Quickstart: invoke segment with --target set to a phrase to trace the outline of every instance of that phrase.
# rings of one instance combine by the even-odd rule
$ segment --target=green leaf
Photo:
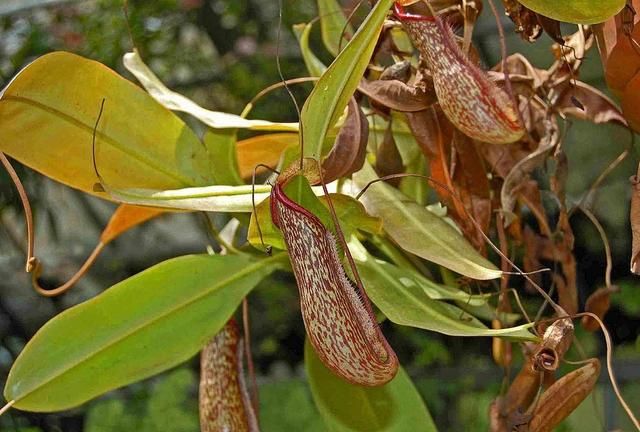
[[[301,120],[304,125],[302,136],[304,144],[304,156],[320,160],[324,141],[329,130],[343,113],[349,99],[353,94],[368,65],[383,24],[393,0],[379,0],[355,35],[321,77],[303,106]]]
[[[326,228],[333,229],[334,224],[328,209],[322,205],[317,196],[315,196],[308,180],[304,175],[295,175],[289,179],[283,189],[286,196],[311,213],[319,219]]]
[[[347,23],[344,13],[338,1],[334,0],[318,0],[317,3],[321,27],[321,33],[323,42],[328,51],[335,57],[340,52],[340,48],[345,46],[344,36],[348,39],[353,33],[353,29],[351,25]]]
[[[309,37],[312,27],[312,23],[306,24],[297,24],[293,26],[293,32],[298,40],[301,52],[305,65],[311,76],[315,77],[319,77],[325,72],[327,68],[321,60],[317,58],[315,54],[311,50],[309,46]]]
[[[214,186],[199,187],[169,190],[145,189],[118,189],[106,188],[112,199],[122,203],[173,209],[197,211],[228,212],[252,212],[252,193],[256,204],[267,198],[271,189],[270,185],[246,185],[236,186],[218,185]]]
[[[137,51],[124,54],[123,61],[124,65],[138,80],[154,99],[167,108],[173,110],[188,113],[212,128],[243,128],[255,130],[288,131],[298,131],[298,123],[281,123],[262,120],[249,120],[237,115],[221,112],[207,110],[186,97],[167,88],[148,67],[142,60]]]
[[[425,208],[410,200],[395,188],[383,182],[377,182],[371,186],[361,198],[368,212],[372,215],[382,217],[385,232],[403,249],[423,258],[448,268],[468,277],[484,280],[498,278],[502,273],[494,265],[479,254],[464,238],[461,234],[445,221]],[[369,164],[365,163],[364,168],[353,176],[353,180],[357,187],[361,189],[369,182],[378,178]]]
[[[225,185],[243,185],[244,181],[240,175],[236,148],[237,142],[237,134],[235,129],[218,130],[210,129],[205,132],[203,138],[203,142],[208,150],[212,166],[214,180],[216,184]]]
[[[141,89],[101,64],[67,52],[55,52],[40,57],[21,71],[4,90],[0,98],[0,150],[28,166],[60,182],[83,191],[105,197],[104,193],[96,193],[92,187],[98,182],[92,162],[92,135],[103,98],[105,103],[97,134],[96,154],[98,169],[106,181],[113,187],[133,187],[167,189],[208,184],[212,182],[206,150],[194,133],[175,115],[160,105]]]
[[[470,294],[465,292],[458,288],[436,283],[426,278],[417,272],[409,269],[399,267],[382,260],[377,259],[369,254],[364,247],[357,247],[354,251],[353,256],[357,263],[362,273],[367,273],[368,277],[375,278],[377,274],[384,273],[390,276],[408,291],[421,290],[432,300],[454,300],[474,306],[485,305],[492,294]]]
[[[327,430],[334,432],[351,431],[384,432],[404,432],[414,430],[424,432],[437,431],[435,425],[423,401],[404,369],[400,368],[395,378],[384,386],[376,387],[367,387],[351,384],[335,375],[324,366],[307,340],[305,344],[305,366],[312,393],[317,407],[325,422]]]
[[[420,328],[453,336],[501,336],[521,340],[536,340],[538,339],[526,329],[533,327],[533,323],[497,330],[488,328],[478,320],[457,307],[444,302],[432,300],[421,286],[403,283],[391,269],[392,265],[381,265],[380,261],[366,258],[366,251],[358,241],[352,238],[349,246],[354,258],[359,261],[366,261],[366,265],[359,267],[362,280],[367,294],[371,300],[384,314],[388,319],[397,324]]]
[[[625,0],[564,0],[560,2],[556,0],[519,0],[524,6],[540,14],[559,21],[578,24],[593,24],[603,22],[620,12],[625,4]]]
[[[225,324],[245,295],[263,278],[287,261],[285,253],[270,258],[255,260],[245,256],[220,256],[192,255],[169,260],[144,271],[116,285],[90,300],[63,312],[44,325],[26,346],[13,365],[6,383],[4,395],[7,400],[15,400],[15,408],[30,411],[48,412],[71,408],[108,391],[161,372],[190,358]]]

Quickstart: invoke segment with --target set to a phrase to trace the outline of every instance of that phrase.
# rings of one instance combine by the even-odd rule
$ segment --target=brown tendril
[[[33,272],[37,264],[37,259],[34,255],[34,248],[35,238],[33,218],[33,214],[29,199],[23,184],[9,160],[4,153],[0,152],[0,159],[8,174],[16,188],[24,210],[27,235],[27,253],[25,269],[27,273]]]
[[[606,351],[606,361],[609,377],[615,394],[629,418],[637,429],[640,430],[640,423],[623,397],[616,380],[612,365],[612,358],[613,344],[608,330],[600,318],[595,314],[588,312],[583,312],[575,315],[574,318],[585,316],[588,316],[597,321],[603,333],[605,339]]]
[[[579,208],[585,215],[590,220],[597,230],[602,240],[605,250],[606,261],[605,280],[605,286],[610,289],[612,285],[611,281],[612,261],[611,250],[609,241],[605,231],[603,227],[591,210],[585,207],[581,206],[577,208]]]
[[[358,10],[364,3],[367,0],[360,0],[357,4],[351,11],[347,17],[344,25],[341,32],[341,36],[338,42],[338,53],[342,51],[342,43],[345,38],[346,40],[345,34],[346,36],[346,31],[348,26],[351,22],[355,14]]]
[[[298,84],[318,81],[320,79],[317,77],[301,77],[297,78],[293,78],[277,82],[268,86],[257,93],[247,104],[241,114],[241,117],[246,118],[249,113],[255,104],[259,99],[263,97],[267,94],[275,90],[280,88],[285,87],[290,84]]]
[[[106,245],[105,243],[99,242],[77,272],[66,282],[54,289],[48,289],[41,286],[39,282],[43,267],[39,260],[34,259],[35,267],[31,273],[32,277],[32,286],[38,293],[46,297],[54,297],[64,293],[70,289],[85,275],[96,260]]]

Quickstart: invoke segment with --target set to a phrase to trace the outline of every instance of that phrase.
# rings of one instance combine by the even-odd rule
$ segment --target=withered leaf
[[[500,195],[501,199],[502,208],[505,214],[505,223],[508,225],[513,219],[513,211],[517,197],[515,190],[527,177],[529,173],[539,166],[545,161],[548,154],[559,143],[559,132],[557,124],[554,118],[543,119],[544,133],[536,150],[515,164],[510,172],[505,178]]]
[[[484,165],[473,140],[456,130],[439,108],[433,107],[424,111],[407,114],[407,120],[419,146],[429,163],[431,177],[443,187],[434,187],[435,192],[451,211],[451,215],[468,239],[478,251],[484,252],[486,248],[483,236],[469,218],[469,214],[479,223],[483,231],[487,231],[492,217],[491,210],[490,189]],[[456,194],[456,198],[452,197],[452,192]]]
[[[369,126],[366,118],[355,98],[351,98],[348,105],[348,112],[346,120],[337,136],[333,147],[322,163],[324,181],[328,183],[341,177],[347,176],[361,169],[365,159],[366,153],[366,147],[368,140]]]
[[[411,76],[412,69],[411,66],[411,61],[405,60],[393,64],[385,69],[380,76],[380,80],[397,80],[402,82],[406,84]]]
[[[585,305],[585,312],[589,312],[594,314],[602,320],[609,309],[611,304],[610,298],[612,293],[618,292],[618,286],[611,286],[609,287],[601,287],[594,291],[587,299]],[[588,331],[592,332],[600,329],[600,326],[597,320],[589,316],[583,316],[581,322],[582,326]]]
[[[630,271],[635,274],[640,274],[640,164],[638,170],[638,174],[631,177],[630,180],[632,190],[630,212],[630,222],[632,233],[632,249]]]
[[[557,98],[551,101],[552,105],[560,112],[578,119],[590,121],[597,124],[609,122],[617,123],[623,126],[627,126],[627,122],[621,111],[613,101],[597,89],[581,81],[565,82],[561,88],[556,87],[555,90],[559,92]],[[582,106],[577,106],[575,100],[579,101]]]
[[[395,141],[390,123],[386,131],[382,141],[378,146],[376,153],[376,171],[380,177],[401,173],[404,171],[403,162]],[[389,183],[397,186],[400,179],[390,179]]]
[[[538,270],[542,267],[541,260],[551,261],[560,265],[560,272],[552,273],[552,280],[558,293],[558,301],[561,307],[569,314],[577,313],[578,304],[577,291],[576,261],[573,252],[573,234],[569,224],[566,211],[562,209],[556,231],[551,237],[537,235],[527,226],[524,230],[525,255],[523,265],[526,271],[533,271]],[[532,275],[532,280],[540,282],[540,275]]]
[[[560,22],[554,19],[538,14],[536,14],[538,23],[546,33],[550,36],[552,40],[561,45],[565,44],[561,31]]]
[[[409,85],[399,80],[391,79],[370,81],[363,78],[358,86],[358,90],[377,103],[397,111],[404,112],[412,112],[424,110],[436,102],[436,98],[434,94],[428,92],[422,88]]]
[[[637,73],[640,69],[640,57],[631,39],[640,40],[640,25],[636,24],[633,29],[629,37],[622,31],[618,30],[617,35],[616,42],[607,58],[605,70],[605,79],[609,87],[615,95],[620,96],[629,82]]]
[[[104,229],[100,237],[102,243],[108,243],[126,231],[133,227],[145,222],[150,219],[154,218],[166,212],[165,210],[156,208],[136,206],[132,205],[122,204],[116,210],[110,219],[107,225]]]
[[[531,404],[543,383],[543,376],[545,372],[537,370],[534,363],[533,356],[525,354],[525,360],[521,369],[512,382],[506,394],[498,400],[497,404],[500,417],[511,419],[513,415],[519,412],[525,412]]]
[[[528,429],[523,427],[518,429],[520,431],[528,430],[530,432],[550,432],[574,411],[577,407],[592,391],[598,379],[600,370],[600,362],[595,358],[590,360],[586,365],[569,373],[558,380],[543,393],[539,401],[536,409],[528,425]]]
[[[515,23],[515,30],[521,37],[523,39],[529,42],[533,42],[542,34],[542,28],[539,22],[538,15],[521,4],[516,0],[503,0],[506,15]]]

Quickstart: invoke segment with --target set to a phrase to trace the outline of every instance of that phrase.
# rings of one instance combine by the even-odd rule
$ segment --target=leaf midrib
[[[191,304],[196,302],[216,291],[222,286],[232,283],[256,269],[263,267],[282,259],[287,256],[284,252],[269,258],[263,259],[232,276],[214,285],[209,289],[187,301],[149,321],[145,321],[128,332],[110,341],[101,348],[81,358],[75,363],[57,373],[52,375],[38,385],[28,390],[21,396],[12,398],[17,402],[29,396],[48,384],[67,374],[73,369],[91,360],[101,353],[109,349],[127,339],[132,335],[143,329],[153,326],[156,322],[182,310]]]

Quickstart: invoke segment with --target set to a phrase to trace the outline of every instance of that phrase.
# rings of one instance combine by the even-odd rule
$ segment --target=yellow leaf
[[[263,164],[271,167],[275,167],[279,160],[283,151],[287,148],[293,146],[298,145],[298,134],[294,133],[278,133],[274,134],[266,134],[242,140],[237,143],[238,161],[240,173],[243,178],[251,178],[254,168],[259,164]]]
[[[11,82],[0,97],[0,150],[45,175],[72,187],[107,198],[105,194],[93,191],[93,185],[98,182],[92,162],[92,139],[94,126],[98,117],[102,100],[106,99],[96,135],[96,161],[100,173],[109,186],[118,188],[129,187],[169,189],[210,184],[209,164],[205,148],[193,132],[175,115],[155,101],[144,91],[100,63],[65,52],[55,52],[41,57],[23,69]]]

